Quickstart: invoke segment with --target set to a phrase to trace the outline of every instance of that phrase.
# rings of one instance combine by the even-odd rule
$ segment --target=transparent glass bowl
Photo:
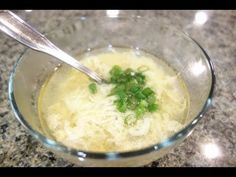
[[[23,53],[15,65],[10,77],[9,84],[9,95],[11,106],[16,117],[24,127],[28,130],[30,134],[56,154],[72,162],[82,166],[139,166],[144,165],[161,157],[177,145],[190,134],[195,126],[202,117],[211,103],[215,79],[212,63],[206,53],[201,46],[187,35],[171,27],[166,26],[154,18],[134,17],[123,17],[113,18],[105,16],[99,17],[74,17],[68,20],[61,26],[47,35],[47,37],[64,50],[75,56],[82,53],[98,48],[103,48],[109,46],[133,48],[137,50],[143,50],[164,59],[168,63],[180,73],[185,81],[190,95],[190,111],[187,124],[184,128],[164,141],[140,150],[130,151],[131,152],[97,153],[84,151],[67,147],[46,136],[41,127],[39,120],[37,109],[37,99],[39,90],[45,79],[53,72],[55,67],[61,63],[47,55],[28,49]]]

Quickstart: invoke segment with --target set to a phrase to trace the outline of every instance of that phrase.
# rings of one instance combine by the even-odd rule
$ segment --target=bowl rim
[[[215,71],[214,66],[210,58],[207,53],[199,43],[194,39],[184,32],[180,30],[176,30],[176,28],[174,28],[177,32],[188,38],[190,40],[202,51],[209,66],[211,75],[211,87],[209,93],[205,102],[202,108],[199,112],[197,116],[190,121],[186,126],[165,140],[150,146],[140,149],[131,151],[119,152],[92,152],[68,147],[60,143],[45,136],[39,132],[33,129],[29,124],[24,118],[19,109],[15,100],[14,91],[14,80],[17,68],[21,60],[28,49],[26,49],[22,52],[20,56],[14,65],[13,69],[10,75],[8,85],[8,95],[11,107],[16,118],[31,135],[42,144],[50,149],[65,153],[74,156],[78,157],[78,160],[82,161],[86,158],[91,159],[100,159],[113,160],[117,160],[125,158],[129,158],[143,155],[169,147],[179,140],[183,138],[183,139],[190,135],[196,125],[202,118],[209,108],[212,102],[213,95],[215,87],[216,78],[215,77]],[[119,16],[115,18],[132,18],[143,19],[146,17],[136,16],[127,17],[123,16]],[[79,18],[80,20],[84,20],[84,18],[79,17],[75,17],[75,19]],[[92,17],[85,17],[88,18],[94,18]],[[61,26],[65,28],[65,25]],[[111,18],[110,16],[106,18]]]

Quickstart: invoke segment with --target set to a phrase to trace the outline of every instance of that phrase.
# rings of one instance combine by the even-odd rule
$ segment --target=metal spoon
[[[98,83],[100,84],[105,80],[102,78],[96,73],[80,63],[80,62],[63,51],[56,46],[51,42],[43,35],[37,31],[32,27],[15,14],[13,12],[6,10],[1,10],[0,13],[0,30],[1,30],[11,37],[15,39],[25,45],[33,49],[50,55],[77,69],[84,73],[94,80]]]

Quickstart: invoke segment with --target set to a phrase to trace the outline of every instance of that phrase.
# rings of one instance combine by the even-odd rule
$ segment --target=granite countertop
[[[159,18],[168,24],[176,26],[189,34],[199,42],[206,50],[215,65],[216,79],[216,88],[212,107],[196,127],[192,134],[178,146],[160,159],[147,165],[147,167],[170,166],[174,166],[178,167],[183,166],[236,166],[236,79],[235,75],[236,63],[236,11],[188,11],[120,11],[120,13],[130,14],[143,16],[145,15],[151,18]],[[11,39],[2,33],[0,33],[0,129],[0,166],[73,166],[77,166],[58,157],[44,147],[31,136],[26,131],[14,117],[10,108],[8,100],[8,78],[14,64],[25,47]],[[42,32],[46,32],[55,28],[65,20],[70,17],[77,16],[105,14],[107,11],[22,11],[14,11]]]

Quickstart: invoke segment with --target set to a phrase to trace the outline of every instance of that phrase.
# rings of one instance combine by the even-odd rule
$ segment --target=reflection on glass
[[[114,49],[112,45],[110,43],[108,46],[108,49],[106,50],[114,52]]]
[[[219,157],[221,154],[220,149],[217,144],[213,143],[208,143],[203,145],[202,145],[201,149],[204,156],[209,159],[213,159]]]
[[[84,161],[85,159],[81,157],[79,157],[78,158],[80,161]]]
[[[83,152],[79,152],[77,153],[79,156],[86,157],[86,154]]]
[[[106,10],[106,13],[108,17],[113,17],[111,18],[118,17],[119,13],[119,10]]]
[[[32,12],[32,10],[25,10],[25,12]]]
[[[192,124],[192,125],[196,124],[198,120],[197,119],[193,121]]]
[[[205,67],[205,66],[202,62],[202,60],[199,60],[199,61],[193,64],[191,68],[192,73],[196,76],[198,76],[204,72],[206,68]]]
[[[200,11],[196,13],[195,16],[194,24],[198,25],[202,25],[205,24],[208,19],[208,17],[206,13],[202,11]]]
[[[154,149],[157,150],[158,150],[158,146],[154,146]]]
[[[87,18],[83,16],[79,18],[82,20],[85,20]]]

